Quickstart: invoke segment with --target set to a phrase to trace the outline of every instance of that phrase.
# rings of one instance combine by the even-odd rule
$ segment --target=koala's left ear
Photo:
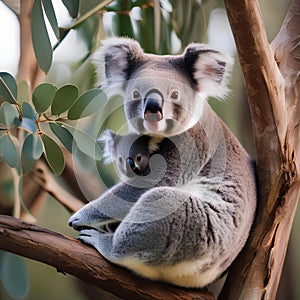
[[[207,45],[203,44],[191,44],[186,47],[184,54],[184,59],[192,78],[195,83],[197,91],[213,97],[222,98],[227,94],[229,90],[227,85],[228,83],[229,75],[233,65],[233,60],[231,57],[216,50],[210,49]]]
[[[131,66],[142,57],[144,53],[138,42],[128,38],[117,38],[113,37],[107,39],[102,42],[102,47],[94,54],[92,58],[93,62],[96,66],[99,77],[103,80],[102,85],[103,88],[111,87],[113,85],[123,83],[129,79]]]

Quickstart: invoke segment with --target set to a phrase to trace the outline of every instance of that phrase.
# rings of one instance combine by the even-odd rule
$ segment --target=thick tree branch
[[[299,0],[292,2],[288,15],[280,34],[281,59],[278,54],[275,61],[273,51],[268,43],[259,7],[258,1],[250,0],[237,1],[227,0],[225,3],[229,19],[234,35],[245,80],[253,125],[253,130],[256,144],[257,156],[258,190],[259,190],[257,215],[249,241],[231,268],[220,299],[275,299],[292,223],[299,194],[299,172],[300,168],[299,159],[300,155],[299,130],[299,118],[300,104],[298,100],[299,90],[299,27]],[[294,60],[282,58],[287,57],[293,52]],[[276,54],[279,49],[275,49]]]
[[[59,272],[71,274],[81,279],[86,282],[94,284],[124,299],[158,299],[162,300],[167,299],[182,300],[186,299],[209,300],[215,299],[210,293],[200,290],[180,289],[166,284],[158,283],[143,279],[133,274],[125,269],[114,265],[103,259],[95,249],[84,245],[78,241],[71,238],[8,216],[0,215],[0,248],[4,250],[36,260],[47,264],[56,268]]]

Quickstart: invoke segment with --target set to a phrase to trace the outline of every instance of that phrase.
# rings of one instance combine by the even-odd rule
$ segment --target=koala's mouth
[[[168,135],[172,130],[173,129],[176,122],[172,119],[165,119],[165,118],[157,122],[152,122],[152,123],[147,121],[143,118],[136,118],[135,120],[131,120],[132,123],[138,132],[143,133],[159,133],[163,135]]]

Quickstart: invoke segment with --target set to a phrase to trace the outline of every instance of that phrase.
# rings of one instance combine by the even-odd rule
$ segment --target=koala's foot
[[[97,240],[100,238],[101,233],[98,231],[94,229],[82,229],[78,238],[82,243],[93,246],[97,244]]]
[[[114,254],[113,247],[113,242],[112,244],[114,234],[110,233],[101,233],[97,230],[93,229],[84,229],[80,231],[80,235],[78,239],[83,243],[89,245],[93,247],[103,256],[108,260],[114,263],[117,263],[120,258]]]

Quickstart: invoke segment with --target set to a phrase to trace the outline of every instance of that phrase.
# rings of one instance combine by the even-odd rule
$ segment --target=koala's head
[[[165,136],[171,136],[182,133],[196,124],[201,118],[205,101],[208,96],[222,98],[227,92],[228,75],[232,65],[232,59],[226,55],[214,50],[203,44],[189,44],[182,55],[174,56],[161,56],[144,53],[139,44],[134,40],[123,38],[111,38],[103,41],[103,47],[94,56],[94,61],[98,65],[104,79],[102,86],[104,90],[110,93],[120,88],[124,96],[124,107],[130,130],[140,133],[158,133]]]
[[[112,162],[114,161],[116,165],[119,175],[124,175],[128,177],[132,177],[136,175],[146,175],[149,167],[149,160],[151,153],[156,150],[156,144],[155,146],[150,142],[151,138],[150,136],[134,134],[122,135],[117,134],[109,130],[105,130],[98,140],[102,141],[104,144],[103,157],[106,163]]]

